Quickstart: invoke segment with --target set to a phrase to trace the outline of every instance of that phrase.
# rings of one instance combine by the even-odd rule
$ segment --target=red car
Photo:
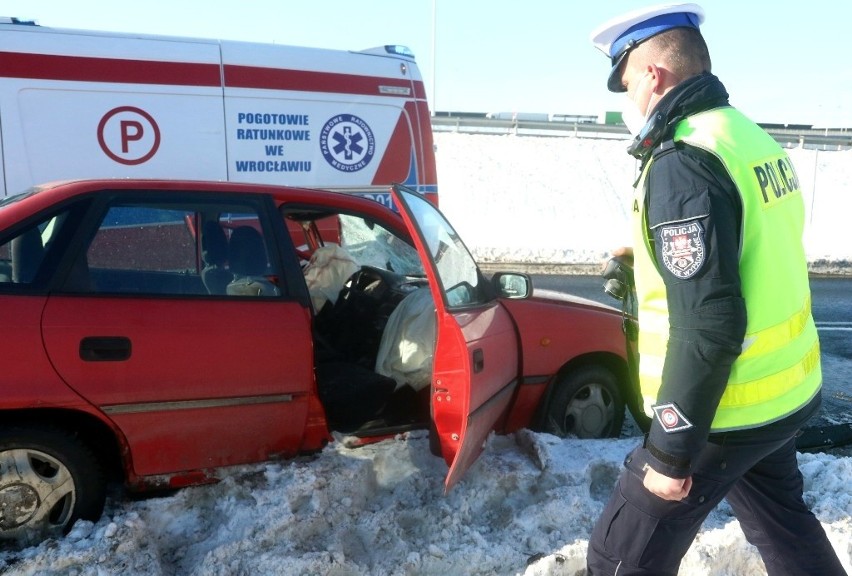
[[[527,428],[580,437],[618,436],[630,397],[621,314],[615,309],[557,294],[534,293],[528,276],[507,272],[485,278],[451,225],[429,201],[401,186],[392,190],[398,213],[366,198],[315,190],[227,183],[109,180],[51,184],[0,202],[0,321],[4,333],[0,364],[0,538],[30,539],[69,529],[75,518],[97,519],[103,510],[106,482],[120,478],[132,491],[214,482],[218,468],[317,451],[333,440],[332,430],[354,444],[376,441],[410,429],[430,428],[433,450],[448,462],[448,490],[480,454],[487,434]]]

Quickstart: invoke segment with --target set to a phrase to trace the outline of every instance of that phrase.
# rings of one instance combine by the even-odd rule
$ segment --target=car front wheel
[[[615,375],[603,366],[586,366],[563,375],[557,383],[550,400],[546,416],[544,431],[561,437],[574,436],[581,438],[603,438],[619,436],[624,419],[624,402]]]
[[[16,427],[0,431],[0,540],[16,542],[21,545],[29,545],[51,536],[58,536],[66,533],[77,519],[97,520],[101,515],[105,499],[105,481],[99,462],[92,452],[77,438],[60,430],[24,427]]]

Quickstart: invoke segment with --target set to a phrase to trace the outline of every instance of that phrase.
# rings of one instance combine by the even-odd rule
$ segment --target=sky
[[[358,50],[386,44],[403,44],[414,50],[433,110],[475,112],[535,112],[596,115],[606,110],[620,110],[624,96],[607,93],[605,86],[609,60],[589,43],[590,31],[616,15],[656,2],[613,0],[582,3],[566,0],[313,0],[150,0],[132,3],[92,0],[0,0],[0,15],[33,19],[44,26],[266,42],[337,49]],[[789,0],[703,0],[706,17],[702,30],[710,47],[714,73],[720,77],[731,95],[731,103],[759,122],[813,125],[819,127],[852,127],[852,62],[848,57],[848,27],[852,6],[847,0],[813,0],[806,3]]]

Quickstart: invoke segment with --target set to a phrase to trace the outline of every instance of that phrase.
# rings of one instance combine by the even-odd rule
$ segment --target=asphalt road
[[[823,376],[823,405],[820,414],[808,424],[813,427],[852,423],[852,278],[846,277],[811,277],[812,308],[820,339]],[[533,275],[533,286],[565,292],[618,307],[620,303],[603,292],[601,277],[595,276]]]

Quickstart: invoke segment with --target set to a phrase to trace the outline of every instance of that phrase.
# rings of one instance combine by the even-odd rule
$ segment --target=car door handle
[[[484,368],[484,353],[482,349],[475,349],[472,354],[473,360],[473,372],[477,373],[481,372]]]
[[[81,340],[79,351],[80,358],[84,361],[94,362],[103,361],[123,361],[130,358],[132,348],[130,339],[125,337],[86,337]]]

